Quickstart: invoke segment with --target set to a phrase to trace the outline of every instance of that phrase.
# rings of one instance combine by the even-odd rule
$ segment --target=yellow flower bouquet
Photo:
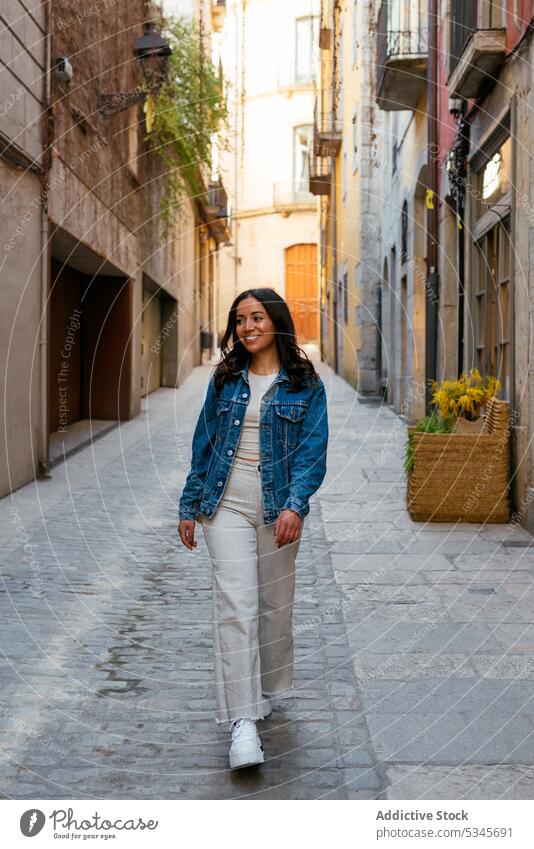
[[[489,399],[497,395],[501,387],[500,381],[492,376],[482,376],[477,368],[472,368],[466,373],[462,373],[459,379],[444,381],[440,384],[434,380],[429,381],[433,392],[432,401],[436,406],[444,420],[462,417],[469,421],[473,421],[479,418],[481,408],[486,405]]]

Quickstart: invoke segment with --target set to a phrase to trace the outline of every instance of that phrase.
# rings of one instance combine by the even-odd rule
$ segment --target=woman
[[[260,288],[244,291],[233,301],[221,345],[221,359],[209,381],[205,400],[193,436],[191,465],[180,500],[178,533],[182,542],[191,551],[195,546],[195,521],[200,520],[212,564],[213,586],[213,632],[217,694],[217,723],[229,723],[233,736],[229,755],[230,767],[237,768],[265,761],[255,722],[271,713],[270,698],[291,689],[293,682],[292,612],[294,596],[294,561],[299,548],[304,518],[309,511],[308,498],[319,488],[325,476],[328,429],[325,386],[312,364],[297,345],[294,326],[287,304],[272,288]]]

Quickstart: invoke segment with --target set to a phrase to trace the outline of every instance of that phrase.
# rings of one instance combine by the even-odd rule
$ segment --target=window
[[[482,19],[480,23],[482,27],[490,29],[495,28],[500,28],[505,26],[506,4],[505,0],[485,0],[481,5],[482,7],[479,13]]]
[[[346,205],[347,197],[347,185],[348,181],[347,166],[347,153],[345,149],[343,149],[342,160],[342,201],[343,205]]]
[[[337,72],[337,88],[338,92],[337,115],[340,120],[343,121],[344,93],[344,45],[344,31],[342,27],[339,34],[339,56]]]
[[[128,164],[130,169],[137,178],[138,175],[138,126],[139,128],[138,121],[137,106],[129,110],[128,137]]]
[[[352,170],[354,174],[358,168],[358,136],[357,113],[354,111],[352,119]]]
[[[483,171],[483,177],[482,196],[484,200],[491,198],[499,188],[501,181],[501,176],[503,161],[501,152],[499,150],[489,161]]]
[[[357,15],[358,11],[358,0],[353,0],[352,23],[352,38],[351,63],[353,67],[355,66],[357,61],[358,55],[358,19]]]
[[[408,256],[408,205],[407,201],[404,201],[402,209],[401,222],[401,263],[403,264],[407,262]]]
[[[359,293],[361,289],[361,264],[359,261],[354,267],[354,282],[355,290],[358,294],[357,296],[359,297]],[[361,309],[359,305],[356,305],[354,312],[354,320],[357,327],[361,326]]]
[[[499,204],[510,188],[512,144],[511,138],[507,138],[496,151],[495,149],[483,155],[483,161],[475,175],[476,187],[477,191],[473,191],[474,205],[473,211],[475,220],[485,214],[492,205]],[[497,206],[494,214],[503,212],[502,207]]]
[[[295,76],[296,81],[301,83],[310,82],[315,78],[316,74],[318,55],[318,19],[315,15],[296,19],[296,26]]]
[[[398,130],[398,112],[396,111],[389,113],[387,113],[389,117],[388,125],[389,135],[389,140],[391,144],[391,153],[392,175],[393,175],[397,172],[399,146],[397,142],[399,133]]]
[[[309,189],[310,157],[313,133],[313,129],[311,125],[306,125],[295,128],[294,133],[294,189],[296,199],[309,196]]]

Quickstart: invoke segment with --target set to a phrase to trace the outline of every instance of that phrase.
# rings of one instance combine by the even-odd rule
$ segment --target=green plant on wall
[[[151,105],[151,131],[145,136],[152,149],[162,160],[166,170],[165,185],[160,208],[160,214],[165,230],[172,223],[186,196],[199,196],[205,189],[201,174],[202,170],[210,167],[213,139],[226,124],[228,115],[222,70],[214,66],[196,23],[186,18],[166,18],[161,24],[172,49],[166,77]]]

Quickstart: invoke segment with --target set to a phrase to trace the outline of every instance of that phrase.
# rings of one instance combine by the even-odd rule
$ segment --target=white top
[[[250,396],[243,421],[243,425],[235,456],[239,459],[259,462],[260,457],[259,434],[259,419],[261,398],[270,387],[279,371],[270,374],[262,375],[254,373],[249,369],[248,373],[250,388]]]

